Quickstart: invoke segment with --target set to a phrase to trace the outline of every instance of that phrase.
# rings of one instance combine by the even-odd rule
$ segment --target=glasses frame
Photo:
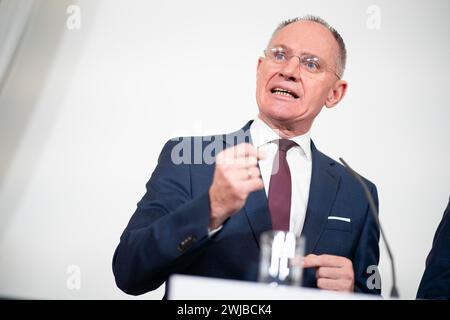
[[[304,58],[305,57],[300,55],[290,54],[287,52],[290,50],[281,46],[276,46],[274,47],[270,47],[264,50],[263,52],[266,59],[280,65],[286,64],[289,61],[294,57],[300,58],[299,59],[299,67],[302,68],[302,62]],[[268,52],[272,53],[274,49],[281,49],[284,51],[286,60],[282,61],[277,61],[272,58]],[[319,73],[325,72],[329,72],[333,74],[339,79],[341,79],[341,77],[334,69],[330,68],[329,69],[325,63],[325,65]],[[312,54],[308,54],[306,55],[315,58],[320,61],[323,61],[320,58]],[[316,74],[312,72],[308,70],[307,69],[308,73],[314,74]]]

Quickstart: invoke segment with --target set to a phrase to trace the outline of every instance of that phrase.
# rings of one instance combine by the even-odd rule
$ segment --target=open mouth
[[[299,98],[298,95],[293,92],[286,89],[280,88],[273,88],[271,91],[272,94],[274,94],[289,97],[294,99],[298,99]]]

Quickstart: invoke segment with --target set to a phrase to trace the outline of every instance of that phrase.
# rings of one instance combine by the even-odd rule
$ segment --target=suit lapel
[[[271,219],[270,219],[267,196],[264,189],[262,189],[257,191],[250,193],[244,206],[244,210],[248,221],[252,230],[253,235],[259,247],[259,242],[261,233],[272,229]]]
[[[304,235],[306,241],[305,254],[311,253],[314,249],[326,225],[328,217],[332,208],[339,185],[340,176],[336,175],[333,169],[335,162],[324,155],[316,149],[313,143],[311,143],[312,157],[312,172],[311,181],[308,204],[302,235]]]
[[[273,229],[269,213],[267,196],[264,189],[262,189],[257,191],[250,193],[244,205],[244,212],[253,234],[255,240],[259,247],[259,239],[262,232]],[[251,137],[249,129],[251,124],[254,121],[250,121],[240,130],[224,136],[224,146],[229,147],[244,142],[253,143]]]

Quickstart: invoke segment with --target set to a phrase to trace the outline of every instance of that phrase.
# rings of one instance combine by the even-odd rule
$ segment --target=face
[[[295,57],[288,59],[285,64],[278,64],[266,58],[261,57],[258,61],[257,74],[256,97],[261,118],[273,128],[288,127],[303,133],[309,130],[315,117],[319,114],[323,106],[332,107],[338,103],[346,92],[346,82],[338,79],[333,72],[324,72],[312,74],[300,68],[300,60]],[[320,24],[306,21],[301,21],[290,24],[278,31],[272,38],[268,47],[281,46],[287,49],[295,55],[301,56],[305,54],[317,56],[332,70],[336,70],[336,58],[339,53],[339,46],[330,31]],[[273,90],[277,88],[287,90],[293,95],[280,94],[280,90]]]

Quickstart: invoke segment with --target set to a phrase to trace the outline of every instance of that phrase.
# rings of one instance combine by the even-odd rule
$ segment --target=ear
[[[330,90],[327,98],[325,102],[325,106],[328,108],[331,108],[337,105],[342,99],[345,95],[347,88],[347,82],[344,80],[339,80],[337,81],[336,81],[332,88]]]
[[[257,70],[257,75],[259,74],[262,62],[263,62],[263,58],[261,57],[259,57],[258,60],[257,67],[256,72]]]

